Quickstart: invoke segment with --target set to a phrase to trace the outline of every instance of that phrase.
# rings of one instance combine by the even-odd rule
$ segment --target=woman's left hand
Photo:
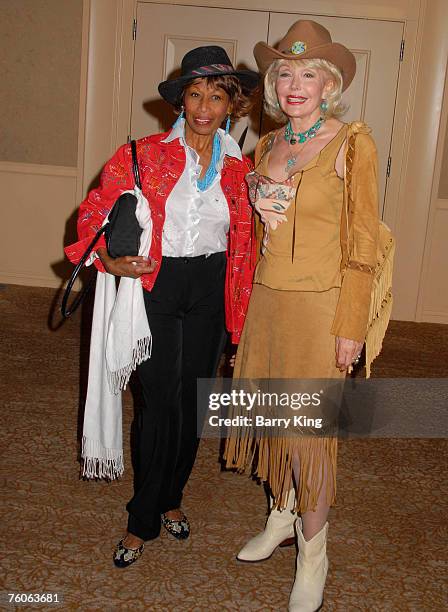
[[[340,371],[344,371],[347,370],[361,353],[363,347],[363,343],[350,339],[340,337],[336,337],[336,364]]]

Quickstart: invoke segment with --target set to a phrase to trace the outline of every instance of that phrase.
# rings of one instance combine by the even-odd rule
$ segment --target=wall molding
[[[62,280],[54,276],[37,276],[31,272],[15,273],[4,272],[0,270],[0,284],[7,284],[53,288],[60,288],[62,284]]]
[[[51,165],[32,164],[26,163],[0,161],[0,172],[7,173],[13,173],[30,175],[51,176],[65,177],[78,178],[78,171],[76,167],[71,167]]]
[[[165,4],[191,6],[200,6],[214,8],[220,8],[291,13],[311,14],[317,16],[340,16],[363,19],[386,19],[390,20],[417,19],[420,0],[374,0],[337,0],[301,0],[299,6],[296,0],[272,0],[268,3],[264,0],[153,0],[138,0],[140,2],[156,4]],[[123,2],[137,3],[137,0],[125,0]]]
[[[448,210],[448,199],[443,199],[435,198],[434,201],[434,206],[435,210]],[[438,181],[436,182],[435,180],[435,186],[436,184],[438,189],[438,182],[440,179],[440,164],[439,166],[438,177]],[[441,129],[441,133],[445,132]],[[447,115],[448,117],[448,112]]]
[[[438,324],[448,324],[448,314],[445,312],[441,312],[422,310],[421,316],[418,320],[418,322],[422,322]]]

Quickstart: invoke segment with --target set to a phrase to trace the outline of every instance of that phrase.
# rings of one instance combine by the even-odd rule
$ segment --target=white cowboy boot
[[[321,609],[323,602],[323,594],[328,568],[328,559],[326,553],[326,546],[328,527],[328,521],[321,530],[310,541],[305,541],[301,530],[297,528],[298,546],[297,567],[295,580],[291,594],[289,604],[289,612],[316,612]]]
[[[297,513],[292,511],[295,500],[295,492],[292,488],[288,494],[286,508],[281,511],[275,509],[270,512],[264,531],[253,538],[241,549],[237,556],[237,560],[248,562],[254,562],[267,560],[278,546],[285,546],[292,545],[295,540],[294,524],[297,518]]]

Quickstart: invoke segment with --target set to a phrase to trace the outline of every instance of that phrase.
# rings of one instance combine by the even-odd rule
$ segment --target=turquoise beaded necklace
[[[285,132],[284,137],[285,141],[294,146],[297,142],[304,143],[308,140],[315,137],[318,131],[322,125],[325,120],[322,116],[308,129],[303,132],[299,132],[295,133],[292,129],[291,123],[289,120],[285,128]]]
[[[205,191],[213,182],[215,178],[218,173],[217,169],[217,165],[220,158],[221,150],[221,144],[220,137],[216,131],[213,141],[213,146],[211,160],[207,170],[203,178],[197,180],[197,186],[200,191]]]
[[[321,116],[309,129],[303,132],[299,132],[295,133],[292,129],[290,121],[286,124],[284,138],[290,145],[294,145],[298,142],[301,143],[305,143],[316,136],[316,134],[321,127],[325,120],[325,118]],[[293,155],[287,159],[285,170],[288,175],[293,167],[295,166],[297,159],[296,155]]]

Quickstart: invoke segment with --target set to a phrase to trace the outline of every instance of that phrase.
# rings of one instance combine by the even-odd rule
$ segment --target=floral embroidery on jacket
[[[225,293],[226,327],[232,333],[232,342],[238,342],[242,329],[251,291],[256,255],[256,244],[253,226],[253,211],[248,199],[247,187],[244,177],[253,167],[248,157],[242,161],[226,156],[221,175],[221,186],[229,207],[230,225],[228,242]],[[162,232],[165,219],[165,203],[185,166],[185,152],[178,140],[167,143],[162,142],[168,134],[164,133],[143,138],[137,141],[137,151],[143,191],[149,202],[153,223],[153,238],[149,256],[157,262],[155,272],[141,276],[142,285],[146,290],[151,291],[160,268],[162,257]],[[79,241],[64,250],[72,263],[77,263],[99,227],[122,192],[134,187],[130,146],[124,144],[106,164],[101,174],[99,187],[92,190],[81,204],[78,219],[78,231]],[[94,263],[99,270],[105,272],[100,260],[96,259]],[[97,244],[96,249],[105,246],[103,236]]]

